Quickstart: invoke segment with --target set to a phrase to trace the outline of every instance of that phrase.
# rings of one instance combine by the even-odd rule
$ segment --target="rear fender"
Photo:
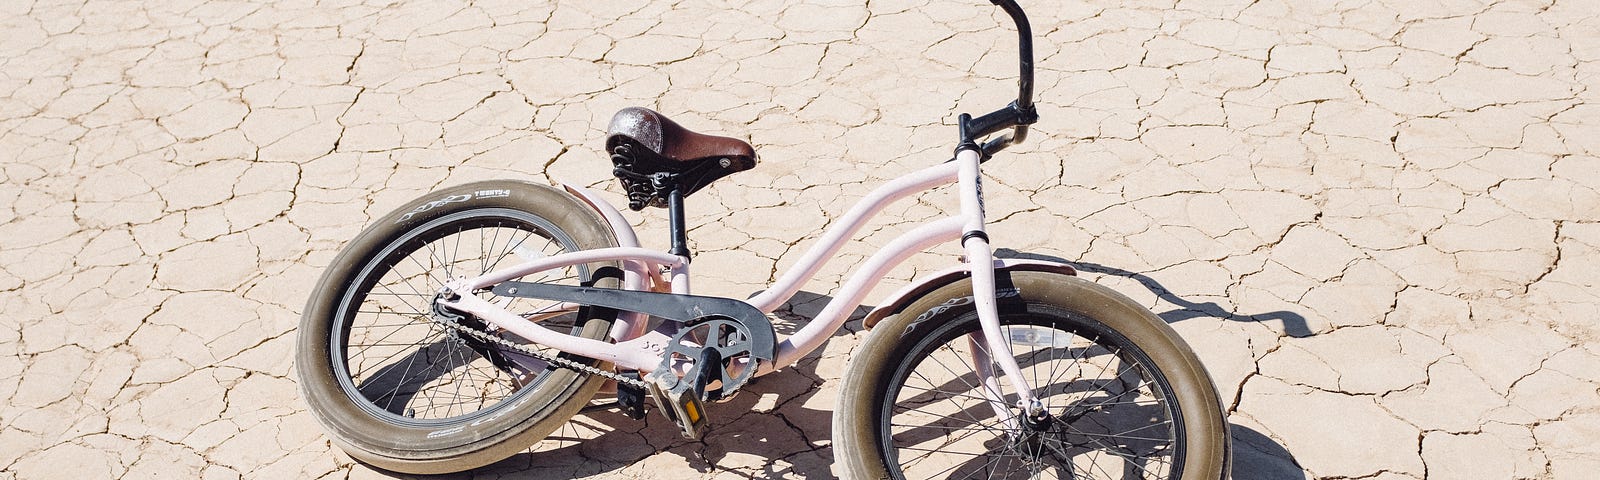
[[[617,240],[619,247],[640,247],[637,236],[632,227],[616,208],[588,189],[578,186],[562,183],[561,187],[592,209],[606,221]],[[614,325],[610,334],[614,341],[620,342],[635,338],[643,334],[647,324],[648,316],[642,313],[625,311],[619,313],[618,321]],[[650,272],[646,266],[639,262],[625,260],[622,264],[624,272],[623,288],[627,290],[640,291],[650,290],[649,285]]]
[[[624,247],[636,247],[640,246],[637,236],[632,227],[617,209],[600,197],[594,192],[582,187],[563,183],[559,185],[568,192],[579,199],[598,214],[607,222],[618,241],[618,245]]]
[[[870,329],[883,319],[900,312],[903,308],[924,295],[937,289],[970,276],[970,268],[965,263],[927,275],[903,287],[889,296],[886,300],[867,314],[863,320],[864,326]],[[1032,271],[1049,272],[1072,276],[1076,276],[1076,271],[1073,267],[1061,263],[1036,260],[1008,259],[996,259],[995,264],[995,272],[1022,271]]]

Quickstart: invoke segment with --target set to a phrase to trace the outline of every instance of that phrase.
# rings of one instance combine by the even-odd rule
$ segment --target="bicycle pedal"
[[[692,382],[680,380],[668,370],[663,369],[651,374],[648,382],[651,388],[651,395],[660,411],[670,419],[676,423],[684,437],[693,440],[698,440],[706,423],[705,411]]]

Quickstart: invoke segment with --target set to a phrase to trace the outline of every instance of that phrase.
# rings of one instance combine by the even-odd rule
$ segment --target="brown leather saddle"
[[[749,143],[733,138],[700,134],[688,130],[655,111],[638,107],[628,107],[616,113],[610,122],[606,146],[614,165],[613,173],[622,183],[628,193],[630,210],[641,210],[646,206],[665,207],[668,194],[675,188],[685,197],[724,176],[753,168],[757,161],[757,155]]]

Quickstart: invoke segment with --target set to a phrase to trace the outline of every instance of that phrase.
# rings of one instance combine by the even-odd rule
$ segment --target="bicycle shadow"
[[[1246,315],[1230,312],[1214,302],[1195,302],[1182,298],[1148,275],[1093,263],[1070,261],[1059,257],[1023,252],[1001,247],[993,253],[998,258],[1046,261],[1070,265],[1079,271],[1128,278],[1139,283],[1162,300],[1179,308],[1157,314],[1168,323],[1204,317],[1241,322],[1252,322],[1281,321],[1284,333],[1294,337],[1306,337],[1314,335],[1303,315],[1289,311],[1277,311]]]
[[[1290,452],[1271,438],[1251,428],[1234,423],[1230,425],[1233,450],[1232,480],[1302,480],[1309,478]]]

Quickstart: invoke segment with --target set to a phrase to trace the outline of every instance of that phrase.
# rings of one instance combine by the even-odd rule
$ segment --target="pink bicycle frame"
[[[977,353],[998,365],[1019,398],[1020,405],[1036,404],[1031,387],[1023,376],[1000,329],[995,300],[995,264],[985,231],[979,153],[963,149],[955,160],[904,175],[877,188],[860,201],[770,288],[746,302],[769,314],[795,295],[868,221],[890,203],[910,195],[954,182],[959,184],[961,214],[927,223],[903,234],[875,253],[853,274],[836,295],[808,324],[778,344],[775,362],[761,365],[758,375],[791,365],[826,342],[885,275],[912,255],[941,243],[961,238],[983,332],[972,341],[986,343],[989,350]],[[619,261],[624,269],[623,289],[644,290],[666,283],[673,293],[690,294],[688,259],[640,247],[635,232],[616,209],[581,187],[565,187],[590,205],[609,223],[618,238],[619,247],[565,253],[531,261],[469,279],[457,279],[446,286],[461,298],[447,304],[535,343],[566,352],[610,362],[619,367],[649,373],[661,364],[662,339],[645,333],[646,317],[635,312],[623,312],[611,333],[611,342],[581,338],[554,331],[477,297],[472,292],[536,272],[595,262]],[[995,409],[1001,409],[997,387],[990,378],[985,380]],[[659,277],[662,270],[668,271],[669,279]]]

